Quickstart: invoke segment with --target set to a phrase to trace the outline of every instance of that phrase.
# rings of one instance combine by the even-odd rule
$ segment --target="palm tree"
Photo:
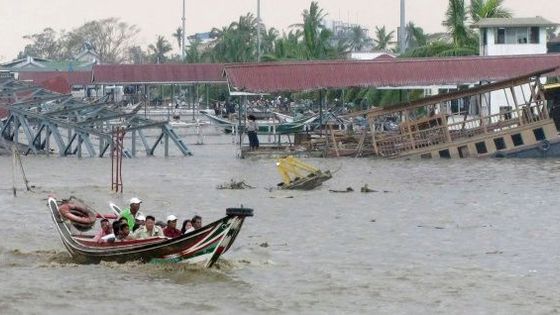
[[[154,63],[164,63],[167,59],[166,54],[172,50],[172,47],[170,43],[166,40],[164,36],[159,35],[157,38],[155,45],[154,44],[150,44],[148,48],[152,53],[151,55]]]
[[[241,16],[238,21],[230,23],[230,25],[220,29],[214,28],[211,35],[216,38],[211,51],[211,59],[215,62],[246,62],[256,60],[256,45],[257,19],[251,14],[249,13],[244,16]]]
[[[181,27],[178,27],[174,33],[171,35],[176,39],[179,49],[180,51],[182,47],[181,43],[182,43],[183,36],[183,32]]]
[[[191,40],[189,45],[186,50],[187,50],[187,58],[186,58],[188,63],[197,63],[201,62],[202,58],[202,56],[200,52],[200,48],[201,40],[197,38]]]
[[[394,31],[387,33],[385,25],[380,28],[376,26],[375,35],[376,35],[374,41],[376,44],[375,49],[380,50],[387,50],[389,44],[393,37],[394,33]]]
[[[449,0],[449,4],[445,16],[446,18],[442,24],[447,27],[453,39],[453,43],[454,43],[456,47],[462,47],[466,45],[470,40],[470,33],[468,29],[466,24],[467,18],[467,12],[465,6],[464,0]]]
[[[413,22],[409,22],[406,27],[406,46],[407,50],[412,49],[423,46],[427,44],[427,37],[422,28],[421,27],[417,27]]]
[[[330,45],[330,40],[333,34],[323,25],[323,20],[326,15],[319,7],[317,1],[312,1],[309,10],[304,10],[302,14],[303,16],[303,23],[292,25],[301,28],[303,32],[303,42],[305,49],[306,59],[324,59],[328,56],[329,52],[332,48]]]
[[[305,59],[305,49],[300,41],[303,36],[303,32],[299,29],[292,30],[287,34],[283,33],[282,37],[277,39],[274,44],[274,49],[271,53],[263,55],[262,61],[292,60]]]
[[[277,30],[273,27],[266,31],[266,28],[263,27],[264,31],[262,34],[262,40],[261,45],[262,53],[265,54],[269,54],[273,52],[274,50],[274,46],[279,34]]]
[[[348,43],[350,50],[355,51],[360,51],[366,47],[370,46],[373,41],[368,35],[365,29],[357,25],[352,27],[351,28],[349,34],[349,43]]]
[[[504,0],[471,0],[470,9],[471,18],[473,22],[477,22],[483,18],[509,18],[513,16],[510,10],[503,7]]]

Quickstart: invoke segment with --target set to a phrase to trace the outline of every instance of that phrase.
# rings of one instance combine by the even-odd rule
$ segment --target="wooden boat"
[[[370,131],[372,150],[376,156],[391,158],[412,157],[425,158],[512,157],[539,157],[560,156],[560,138],[554,120],[550,117],[540,77],[557,69],[550,68],[502,81],[487,84],[467,89],[425,98],[384,108],[375,108],[367,113]],[[398,130],[388,130],[378,123],[395,118],[399,125]],[[464,104],[463,112],[450,111],[452,105]],[[488,101],[494,95],[502,95],[502,101],[497,104]],[[501,111],[495,111],[497,105]]]
[[[226,216],[199,229],[172,239],[158,237],[139,240],[123,241],[118,241],[110,243],[97,243],[92,240],[93,236],[74,232],[74,223],[62,214],[61,209],[68,201],[59,202],[54,197],[48,197],[48,204],[53,221],[64,245],[75,261],[82,263],[97,263],[101,261],[114,261],[118,262],[137,261],[157,263],[177,262],[201,263],[206,267],[210,267],[230,248],[241,229],[245,218],[253,215],[253,210],[245,208],[227,208]]]
[[[311,190],[319,186],[324,182],[332,178],[332,174],[329,170],[323,171],[296,158],[292,156],[289,156],[278,159],[277,164],[277,169],[282,177],[283,181],[277,185],[279,189],[304,190]]]

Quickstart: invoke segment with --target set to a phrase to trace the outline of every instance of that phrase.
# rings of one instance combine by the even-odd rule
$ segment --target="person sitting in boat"
[[[134,239],[131,234],[130,236],[130,231],[128,223],[121,223],[121,225],[119,227],[119,232],[116,237],[116,241],[125,241],[132,240]]]
[[[133,234],[133,238],[136,239],[144,239],[154,237],[163,237],[165,236],[163,230],[158,226],[154,223],[156,222],[155,217],[148,215],[145,221],[145,225],[144,225],[136,230]]]
[[[191,224],[192,224],[191,228],[190,228],[185,232],[187,233],[200,229],[202,226],[202,219],[200,216],[196,215],[191,219]]]
[[[186,234],[188,230],[192,228],[192,224],[190,219],[186,219],[185,221],[184,219],[181,230],[181,234]]]
[[[142,215],[138,215],[135,220],[135,224],[133,230],[133,232],[137,231],[137,230],[145,225],[145,223],[146,217],[145,217]]]
[[[101,228],[99,231],[92,240],[98,243],[104,242],[103,241],[102,237],[112,234],[112,227],[108,219],[104,218],[100,221],[100,224]]]
[[[177,222],[177,217],[173,215],[169,215],[167,218],[167,225],[165,229],[163,231],[165,236],[170,238],[174,238],[179,236],[181,235],[181,231],[176,228]]]
[[[129,230],[133,230],[134,226],[136,222],[136,218],[143,214],[138,210],[140,209],[140,205],[143,201],[136,197],[132,197],[134,198],[131,198],[129,203],[130,207],[125,209],[120,213],[120,217],[122,218],[126,218],[129,228]]]

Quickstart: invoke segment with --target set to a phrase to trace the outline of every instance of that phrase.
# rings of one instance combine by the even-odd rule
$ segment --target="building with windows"
[[[549,21],[540,16],[529,18],[486,18],[474,23],[471,27],[479,29],[480,39],[480,56],[487,56],[512,55],[529,54],[543,54],[547,53],[547,28],[559,25]]]
[[[527,18],[485,18],[475,23],[470,27],[479,29],[480,42],[479,53],[482,56],[500,56],[523,55],[540,55],[547,54],[547,28],[559,25],[549,21],[541,16]],[[482,99],[482,108],[484,113],[490,115],[498,113],[511,111],[514,103],[514,97],[518,101],[528,102],[532,98],[530,86],[518,86],[512,91],[512,95],[509,97],[503,93],[491,92]]]

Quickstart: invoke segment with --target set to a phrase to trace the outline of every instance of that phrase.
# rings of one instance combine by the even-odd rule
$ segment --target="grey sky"
[[[181,23],[182,0],[139,1],[135,0],[98,0],[92,1],[74,0],[0,0],[0,62],[13,59],[26,43],[22,36],[39,32],[46,27],[50,27],[58,31],[62,29],[69,30],[91,20],[112,17],[118,17],[131,24],[136,24],[141,30],[136,43],[144,47],[155,41],[156,35],[161,34],[176,46],[171,35]],[[395,30],[399,23],[399,8],[400,0],[319,0],[319,5],[328,14],[327,19],[334,19],[360,23],[370,29],[371,36],[375,27],[385,25],[390,30]],[[255,12],[257,0],[187,0],[187,33],[204,32],[216,27],[227,25],[248,12]],[[263,21],[267,26],[286,30],[289,25],[301,22],[301,12],[310,5],[311,0],[261,0],[261,13]],[[441,25],[447,5],[448,0],[407,0],[407,20],[412,21],[429,33],[445,30]],[[516,17],[525,17],[539,15],[554,22],[560,22],[560,0],[505,0],[505,6],[513,11]]]

